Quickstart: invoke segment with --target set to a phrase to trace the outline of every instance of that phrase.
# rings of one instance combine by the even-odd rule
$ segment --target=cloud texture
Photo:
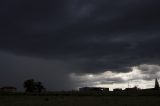
[[[156,0],[125,0],[121,1],[117,0],[103,0],[99,1],[95,0],[47,0],[44,1],[40,0],[29,0],[25,1],[17,0],[0,0],[0,11],[1,15],[0,22],[0,51],[19,56],[25,56],[29,58],[35,58],[50,62],[47,64],[55,64],[59,61],[59,66],[64,66],[66,69],[58,69],[63,72],[57,76],[66,75],[70,73],[77,73],[81,74],[90,73],[102,73],[107,70],[114,72],[127,72],[131,71],[131,67],[143,64],[158,65],[160,64],[160,44],[159,42],[160,38],[159,34],[160,22],[160,2]],[[57,70],[57,68],[52,67],[49,69]],[[57,73],[57,71],[53,71],[53,73]],[[31,64],[34,61],[30,60]],[[4,55],[0,56],[4,58]]]

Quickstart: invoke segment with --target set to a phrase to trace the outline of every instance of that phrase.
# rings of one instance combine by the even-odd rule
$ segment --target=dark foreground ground
[[[22,95],[24,96],[16,95],[2,95],[4,96],[0,96],[0,106],[160,106],[160,97],[158,96],[58,96],[54,95],[46,96],[42,95],[40,96]]]

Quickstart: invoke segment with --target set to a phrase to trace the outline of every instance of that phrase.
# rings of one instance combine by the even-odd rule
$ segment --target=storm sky
[[[10,85],[15,86],[22,90],[23,86],[23,82],[27,79],[33,78],[38,81],[41,81],[48,90],[69,90],[84,86],[98,86],[114,88],[123,88],[128,87],[128,82],[131,82],[130,86],[137,86],[141,88],[146,88],[153,87],[155,78],[160,78],[160,30],[160,1],[154,0],[74,0],[1,0],[0,3],[0,87]]]

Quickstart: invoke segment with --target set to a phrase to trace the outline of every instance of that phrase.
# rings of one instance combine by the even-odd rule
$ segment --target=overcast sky
[[[1,0],[0,3],[0,86],[5,86],[12,85],[22,89],[24,80],[32,78],[42,82],[47,89],[52,90],[64,90],[75,89],[84,86],[97,86],[115,88],[123,88],[128,87],[128,82],[130,82],[130,86],[137,86],[141,88],[146,88],[153,87],[154,83],[153,79],[160,78],[160,33],[160,1],[156,0],[79,0],[5,0]]]

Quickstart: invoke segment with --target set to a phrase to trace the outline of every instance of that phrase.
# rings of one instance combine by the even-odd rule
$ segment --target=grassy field
[[[160,97],[150,96],[15,96],[11,95],[9,96],[0,96],[0,106],[160,106]]]

